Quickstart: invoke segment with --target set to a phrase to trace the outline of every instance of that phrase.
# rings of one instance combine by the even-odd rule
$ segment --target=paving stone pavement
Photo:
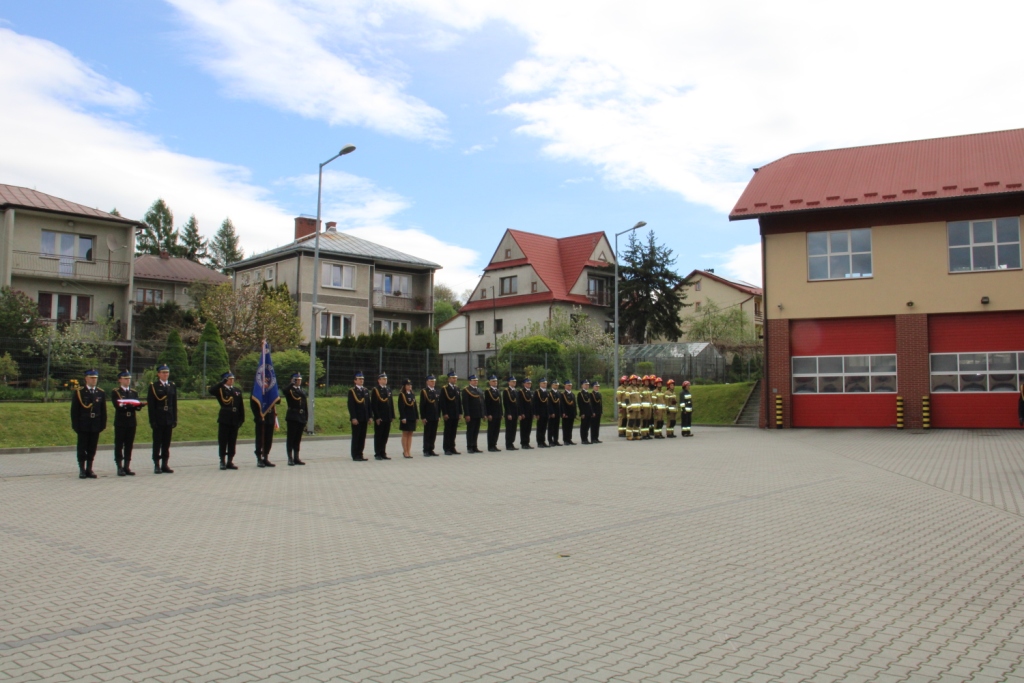
[[[1024,672],[1024,433],[937,431],[921,435],[888,431],[804,430],[772,431],[702,428],[694,438],[628,444],[609,434],[602,445],[353,464],[346,441],[311,442],[302,452],[309,466],[256,469],[253,456],[239,457],[240,471],[218,471],[210,447],[173,449],[174,475],[153,476],[141,452],[135,478],[113,477],[112,454],[101,454],[98,480],[78,481],[72,453],[0,455],[0,680],[29,681],[652,681],[1023,681]]]

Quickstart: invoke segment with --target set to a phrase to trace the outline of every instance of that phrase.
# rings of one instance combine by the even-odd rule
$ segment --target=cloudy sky
[[[230,215],[249,254],[290,241],[294,215],[316,213],[316,167],[348,143],[358,151],[331,163],[325,177],[324,218],[353,233],[443,264],[439,279],[460,291],[471,287],[507,227],[558,236],[601,230],[611,236],[643,219],[676,254],[678,271],[712,267],[729,276],[760,282],[755,222],[730,223],[726,216],[755,167],[792,152],[1022,127],[1018,38],[1024,3],[983,2],[948,8],[935,2],[610,2],[602,0],[114,0],[0,0],[0,183],[24,186],[136,218],[159,196],[169,202],[180,224],[193,212],[208,236]]]

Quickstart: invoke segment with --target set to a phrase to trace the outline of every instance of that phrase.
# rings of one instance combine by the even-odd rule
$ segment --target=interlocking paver
[[[1024,595],[1024,443],[1017,432],[772,431],[703,428],[695,439],[627,444],[610,435],[602,446],[361,464],[348,461],[346,441],[309,442],[303,451],[308,467],[258,470],[242,458],[239,472],[217,471],[213,447],[174,449],[175,476],[119,478],[102,466],[99,481],[78,481],[71,454],[0,455],[0,573],[0,676],[13,680],[631,681],[813,681],[1018,680],[1022,673]]]

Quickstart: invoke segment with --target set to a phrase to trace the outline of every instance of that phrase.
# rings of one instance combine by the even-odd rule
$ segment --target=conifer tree
[[[148,254],[159,255],[162,251],[166,251],[172,256],[181,256],[183,250],[178,241],[180,236],[173,226],[174,220],[172,211],[162,198],[155,201],[143,218],[145,227],[137,242],[136,249],[136,255]]]
[[[230,218],[226,218],[215,235],[209,246],[209,258],[210,266],[217,269],[226,274],[230,271],[227,265],[244,259],[244,252],[240,247],[239,239],[234,226]]]
[[[158,356],[158,364],[165,364],[170,368],[171,380],[183,385],[190,375],[187,351],[177,330],[173,330],[169,333],[165,350]]]
[[[214,322],[208,321],[198,341],[192,360],[192,367],[196,374],[203,373],[205,355],[205,368],[206,384],[211,385],[218,382],[222,374],[230,370],[229,361],[226,347]]]
[[[193,213],[186,223],[182,231],[181,246],[184,258],[193,261],[200,264],[208,258],[208,242],[200,234],[196,217]]]

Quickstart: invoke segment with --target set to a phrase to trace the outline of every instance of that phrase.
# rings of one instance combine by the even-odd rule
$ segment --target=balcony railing
[[[104,282],[128,285],[131,262],[108,260],[87,261],[68,256],[55,256],[51,254],[37,252],[13,251],[12,274],[34,277]]]
[[[588,292],[587,297],[592,305],[605,307],[609,307],[613,305],[613,294],[608,291],[598,291],[596,292]]]
[[[424,297],[396,296],[392,294],[388,294],[380,290],[373,290],[373,306],[379,309],[414,312],[432,312],[433,308],[432,297]]]

